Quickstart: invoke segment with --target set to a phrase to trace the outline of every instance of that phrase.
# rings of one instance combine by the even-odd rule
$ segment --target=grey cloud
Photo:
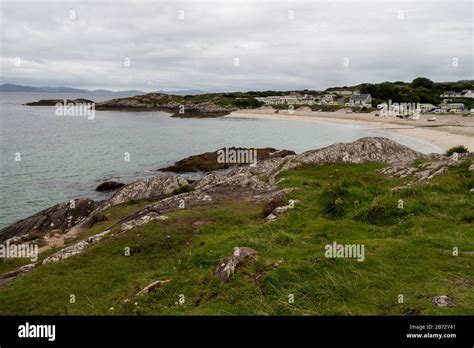
[[[307,1],[301,0],[279,1],[101,1],[95,2],[81,0],[68,2],[1,2],[2,34],[0,56],[2,81],[35,85],[49,84],[91,88],[127,89],[132,88],[149,90],[183,88],[196,88],[208,90],[238,90],[320,88],[330,86],[389,80],[409,80],[417,76],[426,76],[439,81],[473,78],[472,5],[471,0],[397,1]],[[15,57],[22,58],[22,67],[14,67]],[[459,60],[459,67],[451,66],[454,56]],[[130,58],[131,67],[124,67],[124,58]],[[343,67],[343,60],[347,56],[350,67]],[[75,11],[75,20],[69,18],[71,9]],[[179,18],[179,10],[184,11],[184,21]],[[239,59],[239,67],[234,67],[234,57]]]

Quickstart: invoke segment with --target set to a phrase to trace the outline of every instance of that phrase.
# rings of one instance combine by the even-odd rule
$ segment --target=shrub
[[[178,188],[173,191],[173,195],[176,195],[193,191],[193,188],[189,185],[185,185]]]
[[[402,209],[398,208],[398,200],[394,197],[387,195],[377,197],[369,204],[358,209],[353,215],[353,219],[362,222],[378,225],[386,225],[394,223],[401,218],[407,215],[407,206]]]
[[[465,223],[469,223],[469,224],[474,222],[474,213],[472,214],[463,216],[461,219],[461,221]]]
[[[94,226],[96,224],[100,222],[107,221],[107,217],[104,213],[100,212],[95,212],[90,218],[88,222],[87,227],[90,228]]]
[[[243,109],[253,109],[263,106],[261,105],[265,105],[263,103],[254,98],[239,98],[241,99],[236,99],[233,101],[233,105],[236,107]]]
[[[460,146],[453,147],[447,150],[446,152],[446,156],[450,156],[454,153],[469,153],[469,149],[463,145],[458,145]]]
[[[320,198],[320,203],[325,213],[335,218],[341,218],[344,214],[346,210],[347,206],[347,201],[348,191],[344,184],[341,181],[339,177],[338,171],[336,170],[334,175],[330,177],[331,179],[327,186],[323,190],[322,194]]]

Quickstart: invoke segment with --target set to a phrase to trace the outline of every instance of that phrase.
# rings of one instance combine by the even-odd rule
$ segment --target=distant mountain
[[[103,93],[111,94],[111,93],[123,95],[131,95],[146,94],[146,92],[137,90],[117,91],[118,92],[102,89],[92,90],[85,89],[81,89],[69,87],[36,87],[19,85],[7,83],[0,85],[0,92],[26,92],[49,93],[77,93],[100,94],[105,94]]]
[[[117,91],[113,91],[102,89],[95,89],[97,90],[87,91],[87,93],[98,94],[111,94],[111,93],[119,95],[128,95],[126,96],[135,95],[143,95],[148,93],[143,91],[137,90],[131,90]]]
[[[83,89],[79,89],[67,87],[40,87],[24,86],[7,83],[0,85],[0,92],[29,92],[52,93],[87,93],[90,91]]]
[[[161,93],[171,95],[183,96],[188,95],[193,95],[206,94],[207,92],[200,90],[196,89],[192,89],[190,90],[179,90],[175,91],[159,90],[155,92],[157,93]]]
[[[131,95],[140,95],[147,94],[147,92],[136,90],[113,91],[104,89],[98,89],[94,90],[82,89],[67,87],[36,87],[19,85],[8,83],[0,85],[0,92],[25,92],[48,93],[81,93],[104,94]],[[203,94],[207,92],[195,89],[190,90],[179,90],[175,91],[159,90],[155,92],[158,93],[183,96],[181,95],[192,95]]]

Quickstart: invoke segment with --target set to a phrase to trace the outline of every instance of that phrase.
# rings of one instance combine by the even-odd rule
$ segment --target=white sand
[[[293,114],[289,114],[285,109],[276,114],[273,109],[267,108],[245,111],[243,110],[234,112],[224,117],[237,118],[252,118],[278,120],[295,120],[307,122],[312,122],[338,124],[357,126],[394,133],[434,145],[444,151],[452,147],[459,145],[463,145],[468,147],[470,151],[474,151],[474,117],[464,117],[460,115],[442,115],[422,114],[419,120],[400,119],[395,117],[385,117],[375,116],[375,113],[359,114],[352,113],[346,114],[344,110],[336,112],[320,112],[295,110]],[[436,121],[427,121],[428,117],[437,117]]]

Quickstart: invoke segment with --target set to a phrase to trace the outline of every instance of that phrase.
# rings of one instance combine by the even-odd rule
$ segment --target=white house
[[[472,90],[463,90],[462,92],[446,91],[442,94],[441,93],[440,97],[445,98],[474,98],[474,91]]]
[[[424,113],[432,111],[436,109],[436,106],[432,104],[428,103],[420,103],[418,106],[421,112]]]
[[[350,90],[335,90],[330,92],[331,93],[341,96],[349,96],[353,94],[354,93]]]
[[[266,105],[283,105],[287,104],[289,105],[302,104],[306,104],[310,105],[314,104],[315,98],[310,95],[288,95],[284,96],[277,96],[259,97],[255,98],[262,102]]]
[[[354,94],[350,96],[349,102],[350,106],[367,107],[372,107],[372,98],[370,94]]]
[[[443,103],[439,105],[440,109],[445,112],[463,112],[464,110],[465,105],[462,103]]]
[[[462,93],[462,97],[465,98],[474,98],[474,91],[472,90],[463,90]]]

